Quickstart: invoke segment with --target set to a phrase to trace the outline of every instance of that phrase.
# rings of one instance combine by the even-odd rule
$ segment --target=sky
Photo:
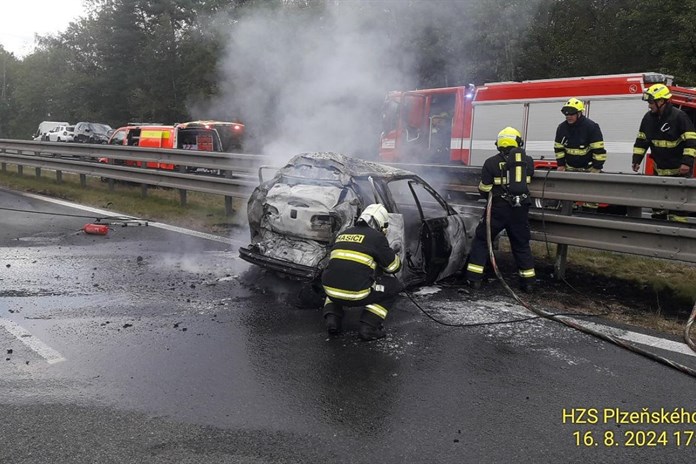
[[[0,44],[8,51],[13,53],[18,57],[23,57],[32,51],[34,47],[34,34],[45,35],[65,31],[71,21],[84,14],[83,0],[0,0]]]

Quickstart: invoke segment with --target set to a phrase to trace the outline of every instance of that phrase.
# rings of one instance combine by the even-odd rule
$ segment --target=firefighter
[[[576,98],[570,98],[560,110],[565,116],[565,121],[559,124],[556,131],[554,150],[559,171],[566,171],[600,173],[607,158],[601,129],[597,123],[584,116],[585,107],[583,101]],[[598,204],[587,202],[581,205],[591,211],[597,212]]]
[[[364,306],[360,320],[359,335],[361,339],[368,341],[383,338],[386,334],[382,324],[403,286],[393,274],[401,268],[400,256],[390,246],[386,236],[388,225],[388,212],[382,204],[371,204],[366,207],[353,227],[347,229],[337,237],[331,251],[329,262],[322,275],[322,285],[327,296],[323,312],[328,333],[332,335],[339,334],[342,328],[343,307]]]
[[[534,172],[534,161],[522,150],[523,142],[520,132],[511,127],[506,127],[498,134],[496,144],[499,152],[485,161],[482,170],[481,180],[478,188],[481,196],[485,198],[492,194],[490,230],[492,238],[496,237],[502,230],[506,231],[518,270],[520,287],[524,292],[531,292],[535,278],[534,261],[530,245],[530,230],[528,216],[531,201],[529,197],[528,185]],[[476,290],[481,288],[485,267],[489,258],[487,239],[487,231],[486,216],[485,212],[476,230],[466,268],[466,278],[470,287]]]
[[[654,84],[644,91],[643,100],[648,102],[649,111],[643,117],[633,149],[632,166],[633,171],[637,172],[647,150],[651,150],[651,158],[655,164],[654,174],[659,176],[680,177],[690,177],[696,155],[696,134],[693,123],[685,113],[671,104],[670,99],[672,95],[668,87],[663,84]],[[653,209],[652,218],[665,219],[680,222],[686,222],[687,218],[677,211],[669,211],[661,209]]]
[[[447,112],[443,112],[431,117],[430,139],[429,144],[433,160],[438,160],[449,159],[451,144],[451,118]]]

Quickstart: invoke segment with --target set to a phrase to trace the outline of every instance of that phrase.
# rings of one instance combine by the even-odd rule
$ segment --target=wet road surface
[[[448,463],[473,462],[684,462],[696,456],[696,434],[687,446],[688,431],[696,431],[694,378],[548,320],[467,328],[444,327],[426,318],[410,301],[403,297],[387,323],[389,337],[374,343],[359,342],[357,335],[358,312],[348,313],[344,335],[330,339],[325,333],[319,309],[295,307],[297,287],[238,260],[236,248],[248,238],[246,230],[222,240],[163,229],[156,225],[119,227],[115,224],[107,236],[86,235],[79,229],[92,219],[3,211],[0,229],[0,410],[0,462],[297,463],[319,462]],[[477,323],[523,318],[530,314],[503,295],[479,301],[457,288],[431,286],[415,293],[416,300],[437,318],[450,323]],[[686,410],[694,422],[619,424],[609,416],[616,408],[626,412]],[[74,208],[0,191],[0,208],[87,215]],[[586,423],[580,408],[597,409],[597,423]],[[666,439],[650,447],[647,433],[665,431]],[[696,367],[693,355],[669,352],[673,358]],[[635,431],[643,431],[645,440],[636,442]]]

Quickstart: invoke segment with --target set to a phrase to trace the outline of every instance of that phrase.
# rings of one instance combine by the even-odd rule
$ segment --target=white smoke
[[[381,121],[381,105],[388,90],[410,88],[415,85],[411,68],[412,61],[397,37],[390,33],[392,13],[385,4],[378,8],[372,2],[329,3],[322,12],[288,8],[277,10],[257,10],[241,18],[230,27],[225,59],[220,68],[222,97],[207,105],[206,112],[222,110],[225,106],[233,108],[246,124],[250,141],[248,152],[255,148],[266,154],[277,155],[280,162],[284,162],[295,154],[306,151],[333,151],[370,158],[376,157]]]

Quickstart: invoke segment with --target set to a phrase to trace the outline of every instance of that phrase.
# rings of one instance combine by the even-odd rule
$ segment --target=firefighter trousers
[[[576,202],[576,206],[586,208],[593,212],[597,212],[599,204],[595,202]],[[580,168],[574,167],[566,164],[566,172],[583,172],[590,173],[592,172],[590,167]]]
[[[689,213],[683,211],[675,210],[670,210],[659,208],[652,208],[652,212],[651,217],[654,219],[658,219],[667,220],[673,222],[688,222]],[[653,175],[665,177],[678,177],[682,178],[686,176],[678,174],[660,174],[654,171]]]
[[[491,213],[491,237],[494,238],[504,229],[507,233],[513,256],[517,266],[521,285],[527,285],[535,279],[534,261],[530,245],[531,236],[528,217],[529,205],[514,207],[504,200],[497,198],[493,202]],[[485,214],[477,227],[468,260],[466,271],[466,279],[470,281],[479,281],[483,279],[485,267],[489,260]]]
[[[399,280],[393,275],[382,275],[377,278],[369,295],[365,298],[358,300],[346,300],[326,297],[323,313],[324,318],[327,314],[333,314],[340,318],[344,315],[343,307],[364,307],[361,316],[360,321],[375,327],[379,327],[386,318],[396,299],[399,292],[403,290],[403,287]]]

